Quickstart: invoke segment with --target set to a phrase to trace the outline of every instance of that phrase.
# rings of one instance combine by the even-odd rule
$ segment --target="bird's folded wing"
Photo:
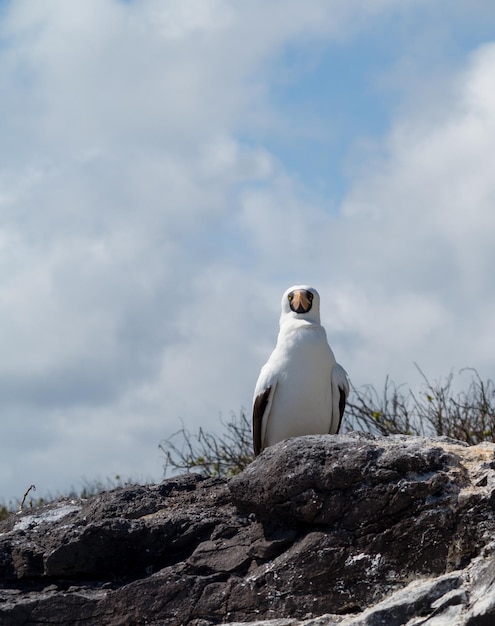
[[[263,435],[266,428],[266,422],[270,409],[276,384],[275,380],[271,385],[266,387],[256,395],[253,405],[253,444],[255,456],[257,456],[261,453],[263,444]]]
[[[347,398],[349,393],[349,383],[346,372],[338,363],[333,367],[331,375],[332,397],[332,422],[331,431],[334,435],[339,432]]]

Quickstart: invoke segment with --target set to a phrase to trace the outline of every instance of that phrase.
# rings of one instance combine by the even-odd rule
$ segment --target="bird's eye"
[[[293,299],[293,294],[290,294],[287,296],[289,301],[290,303]]]
[[[315,295],[311,292],[308,292],[308,297],[310,301],[312,301],[314,296]]]

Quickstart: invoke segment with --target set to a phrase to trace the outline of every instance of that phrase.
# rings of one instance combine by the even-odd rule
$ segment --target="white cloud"
[[[452,367],[475,365],[490,376],[493,359],[479,350],[479,345],[490,341],[491,334],[484,319],[487,311],[495,311],[491,277],[495,257],[491,240],[494,228],[493,205],[495,186],[490,165],[495,155],[495,84],[492,77],[495,45],[480,47],[456,80],[456,99],[445,98],[443,119],[428,124],[422,116],[398,120],[387,142],[387,156],[368,177],[358,181],[343,207],[347,220],[354,225],[357,242],[354,281],[361,279],[360,289],[368,294],[377,309],[369,319],[385,321],[391,328],[390,338],[383,337],[381,345],[391,359],[404,362],[401,351],[429,367],[438,375]],[[408,290],[421,302],[408,301]],[[402,320],[404,332],[398,333],[397,320]],[[423,308],[427,302],[431,310]],[[402,298],[406,306],[399,305]]]
[[[381,382],[387,373],[405,380],[415,361],[442,374],[452,366],[492,365],[489,337],[493,300],[490,284],[493,182],[490,174],[493,140],[493,48],[481,48],[454,81],[454,100],[445,101],[445,116],[433,122],[426,109],[415,116],[405,108],[369,170],[358,172],[339,216],[329,212],[324,199],[308,191],[262,143],[264,124],[278,114],[267,96],[285,48],[294,44],[310,46],[324,38],[344,38],[396,6],[396,2],[300,1],[234,3],[224,0],[118,2],[114,0],[21,0],[9,3],[0,28],[0,270],[0,409],[2,413],[0,496],[19,496],[36,478],[40,495],[77,484],[80,476],[161,476],[159,441],[179,427],[179,418],[216,429],[218,415],[249,405],[258,370],[276,340],[280,294],[291,282],[313,282],[322,294],[323,317],[335,351],[355,383]]]
[[[273,160],[266,150],[240,144],[234,131],[251,108],[262,107],[264,79],[254,79],[260,63],[300,29],[299,16],[307,16],[307,27],[312,28],[311,10],[300,12],[295,5],[270,9],[283,20],[260,23],[255,5],[237,9],[227,2],[73,2],[21,0],[6,7],[1,25],[0,80],[0,161],[1,327],[0,392],[5,424],[2,441],[12,470],[3,472],[0,490],[7,497],[18,495],[33,471],[41,479],[40,491],[53,491],[93,469],[101,474],[120,464],[119,473],[161,471],[154,452],[161,438],[176,428],[178,417],[216,419],[219,411],[237,409],[245,400],[243,376],[233,377],[233,365],[245,351],[242,312],[238,293],[247,277],[233,267],[230,277],[221,273],[223,255],[244,263],[236,248],[243,238],[235,219],[240,187],[253,181],[267,181],[273,174]],[[218,295],[205,293],[206,284]]]

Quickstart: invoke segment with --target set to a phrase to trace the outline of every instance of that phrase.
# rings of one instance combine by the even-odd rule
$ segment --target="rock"
[[[495,623],[495,454],[495,445],[487,443],[471,447],[447,438],[381,437],[355,433],[337,436],[311,436],[287,440],[264,451],[245,471],[228,481],[203,478],[193,474],[179,476],[156,485],[119,488],[85,500],[62,500],[15,515],[0,524],[0,622],[1,626],[55,624],[124,626],[132,624],[210,626],[214,624],[264,624],[272,626],[420,626],[478,626]]]

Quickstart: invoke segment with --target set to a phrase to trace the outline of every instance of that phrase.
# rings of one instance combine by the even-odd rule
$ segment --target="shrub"
[[[409,389],[405,390],[386,379],[383,392],[379,394],[372,386],[366,386],[360,391],[354,389],[346,408],[347,423],[355,426],[361,430],[381,435],[400,434],[427,436],[448,436],[472,445],[485,441],[495,441],[495,387],[491,380],[483,381],[476,370],[466,367],[461,373],[471,372],[471,379],[466,391],[455,392],[453,388],[454,377],[452,373],[443,381],[432,384],[423,373],[419,370],[423,378],[423,387],[417,395]]]
[[[242,408],[238,416],[232,414],[230,422],[225,423],[221,420],[225,432],[219,434],[209,433],[200,427],[197,433],[192,433],[184,426],[170,437],[162,442],[158,447],[165,453],[165,461],[164,470],[165,476],[171,468],[175,474],[178,471],[196,471],[211,477],[230,477],[242,471],[254,458],[250,421]]]
[[[370,385],[357,389],[353,387],[346,407],[342,431],[359,430],[385,436],[396,434],[424,436],[447,436],[473,445],[482,441],[495,441],[495,386],[491,380],[483,381],[476,370],[467,367],[460,373],[471,372],[471,379],[466,391],[455,392],[453,386],[454,377],[452,373],[445,379],[432,384],[418,367],[423,379],[423,386],[417,394],[410,389],[398,386],[387,377],[381,393]],[[164,472],[195,471],[214,477],[229,477],[242,471],[253,459],[251,421],[243,409],[237,418],[233,413],[231,421],[223,424],[225,428],[222,434],[208,433],[201,427],[196,434],[183,427],[159,445],[165,455]]]

